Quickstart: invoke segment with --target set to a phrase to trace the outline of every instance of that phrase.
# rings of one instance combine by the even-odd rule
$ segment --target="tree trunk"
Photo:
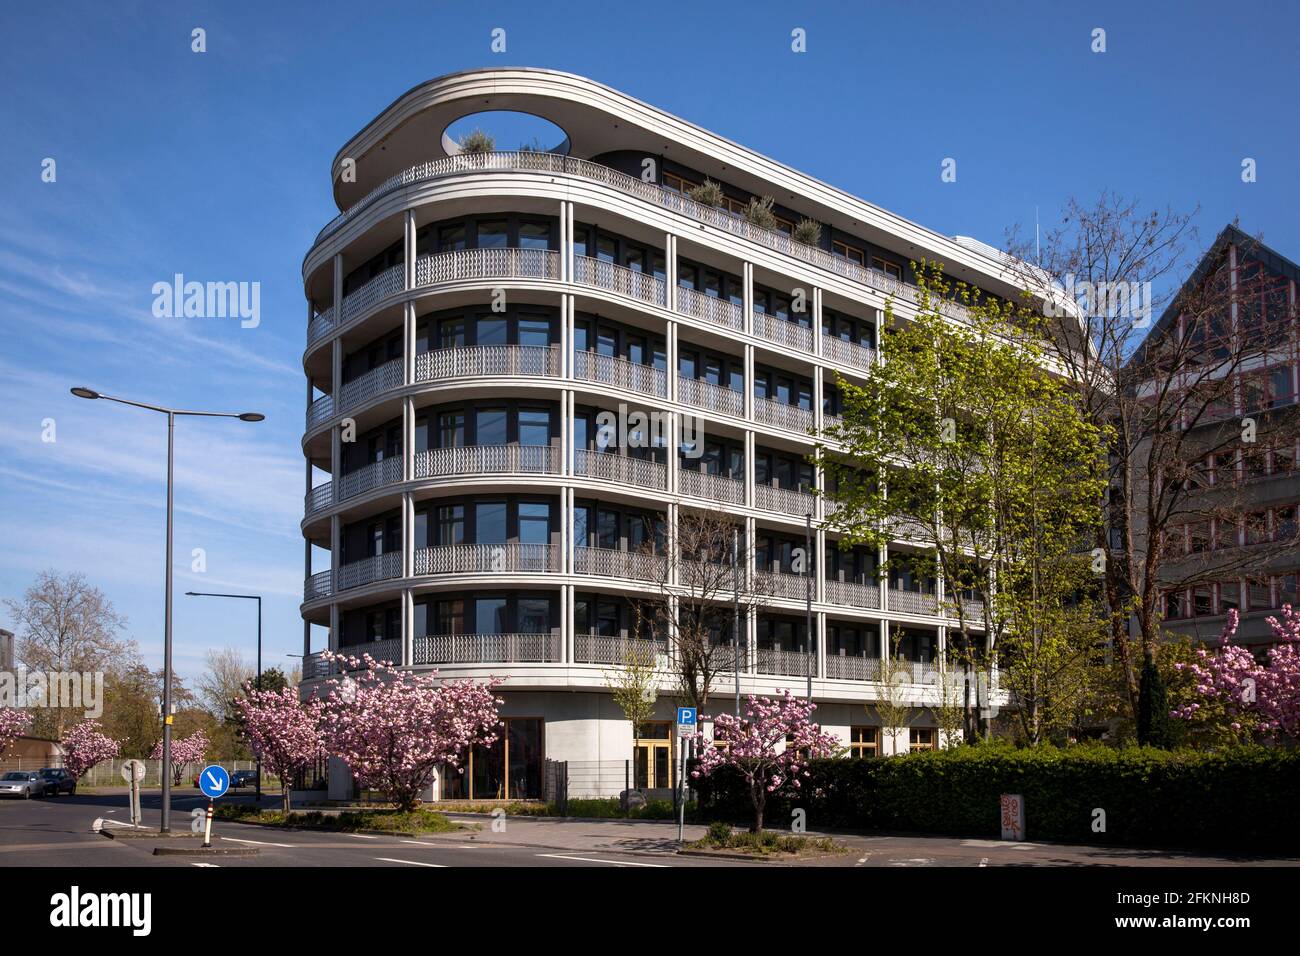
[[[755,812],[755,821],[753,827],[751,827],[751,832],[756,833],[761,833],[763,828],[766,793],[764,788],[759,784],[756,788],[751,790],[752,800]]]
[[[291,783],[290,778],[281,775],[280,779],[282,788],[282,811],[287,816],[291,811]]]

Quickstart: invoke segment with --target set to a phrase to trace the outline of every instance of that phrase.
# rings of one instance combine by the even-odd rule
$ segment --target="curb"
[[[152,855],[159,856],[255,856],[260,852],[259,848],[251,847],[206,847],[155,847]]]
[[[161,833],[156,830],[116,830],[105,828],[97,831],[102,835],[111,839],[119,840],[144,839],[164,840],[171,839],[194,839],[203,837],[201,833],[183,832],[177,832]]]
[[[300,832],[328,834],[359,834],[380,836],[413,838],[426,836],[453,837],[459,831],[402,831],[375,829],[354,829],[346,830],[312,827],[281,825],[252,820],[214,819],[214,822],[258,827],[286,832]],[[479,831],[466,828],[467,832],[479,832]],[[194,837],[202,834],[193,834]]]

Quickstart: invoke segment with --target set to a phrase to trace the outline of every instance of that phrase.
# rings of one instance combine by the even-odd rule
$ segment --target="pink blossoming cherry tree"
[[[812,759],[831,756],[841,747],[835,738],[822,732],[809,718],[816,705],[785,690],[775,699],[750,695],[742,718],[722,712],[714,717],[714,746],[705,746],[691,777],[708,776],[722,767],[734,767],[747,785],[754,811],[753,833],[762,832],[766,802],[769,796],[797,793],[808,775],[807,764]]]
[[[496,741],[501,722],[497,709],[503,702],[493,692],[503,682],[495,677],[485,684],[467,680],[439,682],[436,671],[423,674],[406,673],[366,655],[360,658],[325,653],[352,675],[326,682],[330,690],[322,706],[324,737],[327,750],[347,763],[360,787],[379,790],[401,811],[415,810],[440,764],[450,771],[463,772],[462,762],[472,746],[489,746]]]
[[[78,780],[90,769],[103,760],[115,758],[120,752],[120,744],[102,732],[100,724],[94,720],[84,720],[67,732],[61,742],[64,753],[64,768]]]
[[[323,753],[323,705],[314,695],[306,701],[301,700],[295,688],[286,687],[279,690],[258,690],[249,688],[236,702],[244,722],[244,732],[250,748],[267,771],[279,777],[282,789],[282,811],[287,814],[290,810],[292,781],[300,773],[311,767]]]
[[[211,742],[204,731],[198,730],[189,736],[173,741],[171,747],[173,786],[179,786],[183,778],[186,765],[202,763]],[[160,739],[151,752],[150,759],[161,760],[163,755],[163,745]]]
[[[17,708],[0,707],[0,757],[2,757],[12,743],[19,737],[25,734],[31,723],[31,716],[26,712]]]

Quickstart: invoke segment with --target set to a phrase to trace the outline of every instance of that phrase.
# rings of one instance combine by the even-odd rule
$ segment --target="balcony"
[[[889,610],[911,614],[930,616],[938,616],[938,603],[935,595],[912,591],[890,588],[888,592],[888,600]]]
[[[415,362],[415,382],[422,383],[447,379],[497,376],[538,377],[559,378],[561,373],[559,349],[553,346],[487,345],[479,346],[447,348],[418,353]]]
[[[328,481],[314,487],[305,495],[304,504],[304,512],[306,517],[310,517],[319,512],[331,506],[334,502],[334,490],[332,481]]]
[[[405,266],[397,265],[374,277],[343,298],[342,324],[346,324],[360,315],[369,311],[383,300],[404,290],[405,286]]]
[[[863,346],[855,342],[846,341],[823,333],[821,339],[823,356],[839,363],[867,371],[873,364],[878,356],[875,349]]]
[[[662,398],[667,396],[667,376],[664,370],[645,365],[634,363],[622,358],[603,355],[588,351],[577,351],[574,356],[574,377],[580,380],[637,392]]]
[[[575,449],[574,471],[576,475],[663,491],[667,486],[667,467],[655,461],[612,453],[605,453],[584,449]]]
[[[743,313],[740,306],[728,300],[704,294],[692,289],[680,287],[677,290],[677,308],[678,312],[733,331],[744,331]]]
[[[755,589],[758,594],[789,600],[806,601],[809,591],[808,578],[802,575],[783,572],[757,571],[755,575]]]
[[[483,445],[430,449],[417,453],[414,464],[414,477],[418,479],[437,477],[458,477],[494,474],[525,475],[559,475],[559,450],[555,446],[507,444],[503,445]]]
[[[666,307],[666,283],[662,278],[614,264],[604,260],[589,257],[575,256],[573,281],[578,284],[613,292],[642,302],[661,307]]]
[[[415,284],[417,288],[454,281],[488,278],[516,278],[558,280],[560,276],[560,253],[547,249],[515,248],[486,248],[457,250],[420,257],[415,262]]]
[[[816,498],[808,493],[766,485],[755,485],[754,503],[756,508],[794,516],[815,515]]]
[[[334,316],[334,310],[332,306],[310,319],[308,326],[308,342],[309,346],[320,340],[332,331],[335,325]]]
[[[333,399],[331,395],[325,394],[312,401],[308,407],[306,415],[306,430],[311,431],[318,427],[332,417],[334,409]]]
[[[814,427],[814,416],[812,410],[766,398],[756,397],[754,401],[754,419],[761,423],[806,434],[812,433]]]
[[[395,358],[343,384],[340,394],[341,404],[340,411],[345,411],[365,400],[402,385],[404,380],[404,364],[402,358]]]
[[[701,380],[689,378],[678,375],[678,399],[681,403],[737,417],[744,417],[744,398],[741,392]]]
[[[555,572],[560,570],[559,547],[549,544],[501,543],[497,544],[470,544],[439,546],[416,550],[415,555],[415,575],[462,574],[527,573]]]
[[[397,456],[370,463],[356,470],[342,475],[340,479],[340,490],[339,499],[344,500],[381,486],[400,482],[403,478],[403,457]]]
[[[333,570],[326,570],[309,576],[304,583],[304,601],[310,601],[330,596],[333,592]]]
[[[667,640],[650,640],[609,636],[585,633],[578,633],[574,639],[574,653],[575,663],[621,664],[630,659],[659,662],[666,668],[668,651]]]
[[[365,585],[379,581],[402,577],[402,551],[392,551],[381,555],[376,555],[342,565],[338,568],[338,587],[340,591]]]
[[[691,470],[681,469],[679,473],[679,492],[684,495],[732,504],[743,505],[745,498],[743,481],[726,477]]]
[[[761,647],[756,648],[756,671],[761,674],[805,677],[810,674],[815,678],[817,677],[816,661],[813,656],[805,652],[772,647]]]
[[[483,154],[463,154],[431,161],[413,167],[391,177],[325,226],[317,236],[318,243],[377,201],[382,196],[410,185],[468,173],[511,171],[569,175],[601,184],[773,251],[812,265],[902,301],[916,302],[918,289],[891,276],[835,256],[826,250],[798,242],[786,235],[764,229],[726,210],[704,205],[678,193],[590,161],[551,153],[503,151]],[[941,303],[942,310],[956,319],[965,316],[965,309],[956,303]]]
[[[868,681],[876,681],[880,679],[880,659],[857,654],[851,655],[828,649],[826,659],[826,677],[833,679]]]
[[[587,574],[610,578],[631,579],[650,582],[666,581],[666,560],[664,556],[632,551],[586,547],[576,547],[574,554],[575,559],[574,570],[576,574]]]
[[[556,633],[455,634],[433,635],[415,637],[413,643],[413,663],[417,665],[500,663],[540,663],[560,661],[562,654],[562,637]]]
[[[826,580],[825,585],[826,603],[855,607],[875,609],[880,608],[880,587],[873,583],[865,583],[831,580]]]
[[[797,350],[811,353],[814,342],[812,329],[778,317],[755,311],[752,315],[754,335],[762,339]]]

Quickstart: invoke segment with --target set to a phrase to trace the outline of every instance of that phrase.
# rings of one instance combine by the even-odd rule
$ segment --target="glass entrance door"
[[[635,741],[634,786],[639,789],[668,788],[673,787],[672,766],[671,726],[669,722],[646,722],[639,727],[640,737]]]

